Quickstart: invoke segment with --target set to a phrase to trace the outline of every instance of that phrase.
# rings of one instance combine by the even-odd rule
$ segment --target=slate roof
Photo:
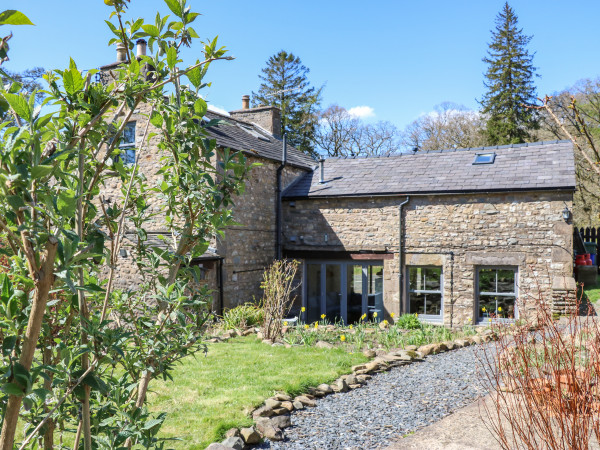
[[[219,146],[226,147],[253,155],[276,161],[281,161],[282,157],[282,139],[275,137],[259,126],[251,123],[234,119],[228,116],[222,115],[209,110],[205,116],[208,120],[219,119],[227,122],[227,125],[221,125],[214,127],[208,128],[210,137],[215,138]],[[313,168],[317,163],[314,159],[288,144],[287,147],[287,164],[309,170]]]
[[[348,158],[329,158],[324,161],[324,184],[319,184],[320,172],[318,167],[298,179],[283,192],[283,197],[289,199],[355,196],[481,192],[527,191],[538,190],[574,190],[576,185],[573,148],[571,141],[552,141],[516,145],[443,150],[405,154],[386,157]],[[473,164],[476,153],[496,153],[494,164]]]

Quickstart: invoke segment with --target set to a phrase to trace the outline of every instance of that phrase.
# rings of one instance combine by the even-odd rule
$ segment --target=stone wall
[[[275,255],[275,235],[276,173],[279,162],[248,155],[248,164],[259,163],[260,165],[252,169],[246,183],[245,193],[234,201],[234,217],[238,225],[225,229],[225,238],[213,237],[211,246],[217,248],[217,254],[223,257],[223,307],[228,308],[262,296],[260,285],[263,269],[271,263]],[[160,160],[161,155],[158,149],[159,136],[154,136],[148,145],[142,144],[147,118],[151,108],[143,103],[133,114],[130,121],[136,121],[136,150],[139,154],[139,171],[146,176],[147,184],[153,186],[160,182],[161,176],[158,172],[161,166]],[[135,236],[126,227],[126,234],[123,241],[123,247],[128,252],[127,256],[119,256],[118,269],[115,285],[116,289],[133,290],[143,282],[142,277],[134,263],[131,252],[135,243]],[[166,231],[164,215],[161,211],[162,203],[158,197],[148,195],[147,199],[153,215],[146,225],[148,231],[155,236]],[[206,263],[206,283],[214,290],[213,301],[218,300],[219,291],[218,278],[218,262]],[[107,181],[102,188],[102,195],[113,202],[121,196],[121,182],[116,178]],[[293,181],[304,170],[288,166],[283,171],[283,189]],[[151,124],[147,133],[160,133]],[[219,304],[214,302],[214,309]]]
[[[534,308],[534,299],[540,295],[551,300],[554,293],[552,287],[558,277],[572,277],[572,225],[565,223],[561,213],[565,206],[572,207],[572,192],[525,193],[431,196],[413,196],[403,210],[404,267],[408,265],[426,265],[443,266],[444,324],[456,326],[476,319],[475,302],[475,269],[479,266],[518,266],[518,297],[527,304],[518,312],[521,316]],[[318,259],[320,253],[329,251],[366,252],[385,252],[395,256],[384,261],[384,301],[386,314],[407,312],[406,293],[399,297],[399,227],[398,206],[406,197],[375,197],[371,198],[338,198],[284,201],[284,241],[286,252],[311,251]]]
[[[276,231],[276,173],[280,163],[259,158],[248,157],[250,163],[259,162],[261,166],[253,168],[247,180],[244,195],[235,199],[234,218],[239,225],[226,228],[224,239],[219,239],[217,246],[218,253],[224,257],[224,308],[230,308],[254,299],[259,300],[262,296],[261,284],[263,271],[275,259]],[[286,187],[304,171],[287,165],[283,170],[282,189]]]

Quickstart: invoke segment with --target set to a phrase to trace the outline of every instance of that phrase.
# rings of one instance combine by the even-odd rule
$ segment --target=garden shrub
[[[260,324],[264,318],[264,312],[259,306],[251,302],[247,302],[234,308],[229,309],[224,312],[222,319],[222,324],[225,329],[239,329]]]
[[[261,287],[264,291],[263,297],[261,303],[261,307],[264,313],[261,330],[265,339],[276,339],[282,336],[283,319],[288,314],[294,299],[291,295],[297,286],[293,283],[300,262],[293,260],[277,260],[265,270]]]
[[[397,326],[402,329],[418,329],[422,328],[422,324],[419,320],[417,315],[413,314],[404,314],[399,317],[396,321]]]

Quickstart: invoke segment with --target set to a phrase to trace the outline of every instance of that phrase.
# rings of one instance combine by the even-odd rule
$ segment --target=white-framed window
[[[437,320],[441,320],[443,312],[443,300],[442,287],[443,285],[442,268],[437,266],[408,266],[408,284],[409,312],[413,314],[418,314],[422,319]]]
[[[477,318],[479,322],[486,322],[491,320],[514,320],[518,315],[516,299],[517,299],[517,290],[518,268],[508,266],[506,267],[481,267],[477,268],[476,284],[477,302]]]
[[[120,160],[126,165],[132,165],[135,163],[136,153],[135,145],[136,125],[136,121],[127,123],[122,133],[119,145],[119,154],[116,158],[117,161]]]

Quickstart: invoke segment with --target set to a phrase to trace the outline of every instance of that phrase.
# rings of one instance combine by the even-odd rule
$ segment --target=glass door
[[[342,310],[342,303],[341,276],[342,278],[341,264],[325,264],[325,304],[323,308],[321,308],[326,316],[327,320],[331,323],[339,322],[343,321]]]
[[[363,286],[363,269],[362,265],[348,264],[346,265],[347,275],[347,323],[354,323],[359,321],[363,313],[363,302],[362,298]]]
[[[305,312],[302,319],[307,323],[311,323],[319,320],[321,305],[321,264],[306,264],[306,271],[307,275],[306,280],[306,287]]]
[[[314,262],[305,263],[305,288],[304,305],[306,310],[301,319],[308,323],[313,323],[320,320],[323,313],[329,323],[341,322],[352,323],[359,322],[364,314],[370,320],[379,321],[383,320],[384,313],[383,294],[383,265],[379,262],[361,262],[357,261],[339,262]]]

